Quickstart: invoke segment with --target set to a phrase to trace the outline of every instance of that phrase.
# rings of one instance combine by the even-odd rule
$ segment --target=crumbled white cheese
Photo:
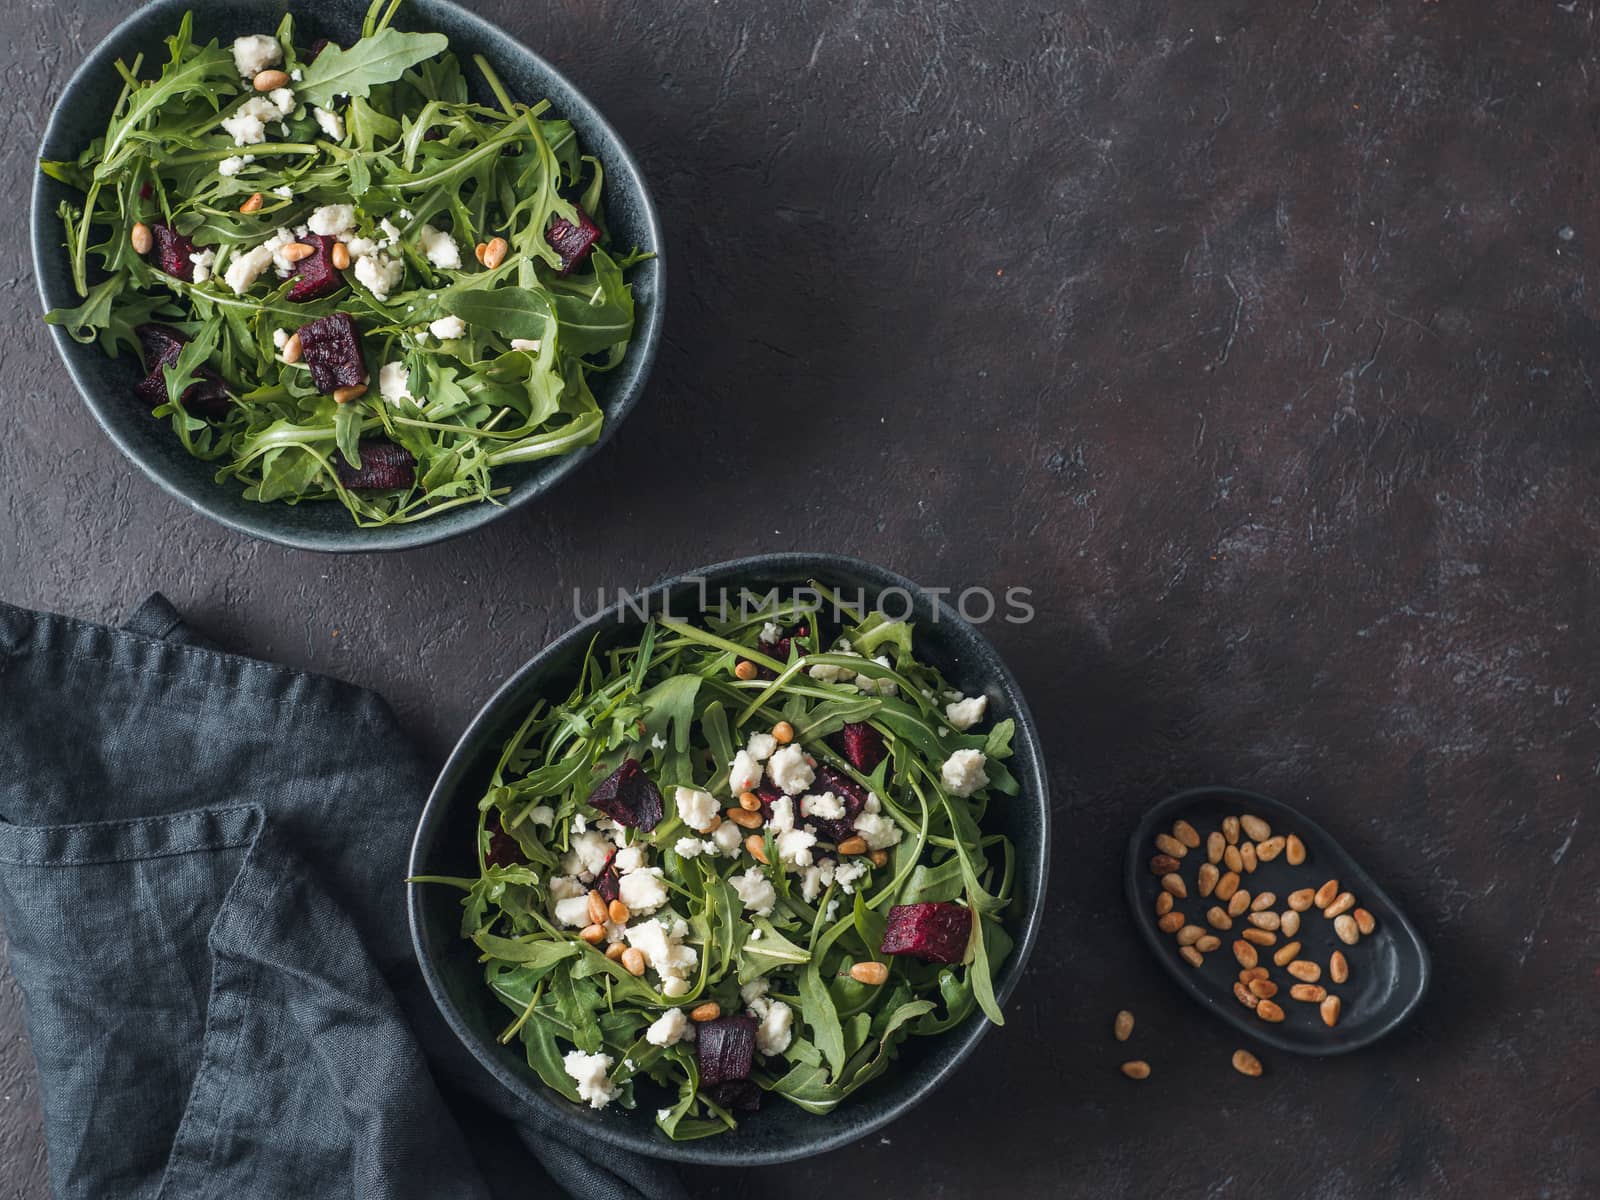
[[[831,664],[817,663],[808,668],[808,674],[815,680],[828,683],[844,681],[854,678],[855,672],[850,669]]]
[[[419,248],[434,267],[442,269],[459,269],[462,263],[459,247],[451,234],[424,223],[417,234]]]
[[[410,398],[409,387],[409,375],[406,365],[398,360],[384,364],[379,370],[379,390],[385,400],[396,404],[401,400]]]
[[[282,62],[282,49],[277,40],[269,35],[249,35],[236,38],[231,47],[240,78],[253,79],[258,73]]]
[[[740,898],[746,910],[762,916],[770,915],[776,902],[776,892],[772,884],[758,867],[752,867],[742,875],[731,876],[729,881]]]
[[[683,1039],[690,1023],[682,1009],[669,1009],[647,1028],[645,1036],[647,1042],[655,1046],[668,1047]]]
[[[730,768],[729,788],[735,794],[754,789],[761,781],[763,774],[763,766],[748,751],[740,750],[736,754]]]
[[[799,794],[814,781],[814,772],[810,764],[806,762],[804,752],[799,745],[791,744],[776,751],[767,764],[767,769],[773,782],[789,795]]]
[[[328,139],[337,142],[343,141],[345,135],[345,122],[340,114],[318,106],[313,108],[313,115],[318,125]]]
[[[277,107],[265,97],[253,96],[248,99],[230,116],[221,121],[222,128],[233,138],[236,146],[259,144],[266,140],[265,122],[277,119],[279,115]]]
[[[373,239],[357,236],[344,238],[346,247],[352,258],[372,254],[381,248],[379,243]]]
[[[879,813],[870,813],[863,811],[857,815],[853,827],[857,833],[861,835],[871,849],[886,849],[900,842],[903,835],[902,829],[889,818]]]
[[[765,761],[771,757],[777,746],[776,739],[769,733],[755,733],[749,738],[747,749],[750,755],[758,761]]]
[[[875,678],[864,673],[857,675],[855,683],[859,691],[869,695],[874,694],[890,696],[898,694],[898,685],[894,680],[886,678]],[[886,656],[879,656],[873,660],[878,665],[889,668],[893,665]]]
[[[466,332],[466,324],[458,317],[450,315],[431,321],[429,328],[430,332],[441,341],[462,338]]]
[[[211,278],[216,256],[216,250],[208,248],[194,253],[189,256],[193,268],[192,281],[197,284],[206,282]]]
[[[552,899],[557,900],[586,896],[586,890],[582,882],[574,876],[568,875],[557,875],[551,877],[547,886],[548,893]]]
[[[711,840],[723,857],[738,857],[743,847],[743,837],[742,828],[730,821],[723,821],[711,835]]]
[[[984,718],[987,704],[987,696],[981,695],[971,698],[961,698],[944,706],[947,722],[958,731],[965,731]]]
[[[822,794],[809,794],[801,797],[801,816],[828,820],[836,820],[844,817],[847,811],[844,801],[832,792],[826,792]]]
[[[716,823],[719,808],[715,799],[709,792],[690,787],[678,786],[674,792],[674,801],[679,816],[687,826],[701,833],[710,832]]]
[[[510,343],[511,349],[515,351],[523,351],[537,353],[541,350],[541,341],[537,339],[513,338]]]
[[[591,923],[589,913],[587,895],[556,900],[553,908],[555,919],[562,925],[573,928],[585,928]]]
[[[814,902],[820,892],[833,881],[836,868],[833,860],[824,860],[823,862],[808,866],[804,870],[801,875],[802,898],[808,903]]]
[[[270,248],[273,253],[273,264],[279,278],[287,278],[297,270],[297,262],[286,257],[284,252],[287,247],[297,242],[293,232],[286,228],[280,228],[263,245]]]
[[[954,752],[941,767],[941,779],[946,789],[953,797],[969,797],[990,782],[985,771],[986,757],[981,751],[974,749],[962,749]]]
[[[603,833],[596,831],[584,831],[573,836],[570,843],[571,848],[563,860],[562,868],[566,873],[575,875],[586,873],[592,876],[604,870],[611,854],[612,844]]]
[[[812,864],[813,858],[811,850],[818,840],[813,833],[803,830],[789,830],[778,835],[775,844],[776,851],[782,863],[790,869],[804,868]]]
[[[783,628],[776,623],[769,621],[764,623],[760,635],[759,641],[770,644],[775,644],[783,638]]]
[[[566,1073],[575,1081],[580,1099],[586,1101],[595,1109],[602,1109],[616,1097],[617,1091],[608,1078],[613,1062],[610,1056],[602,1053],[586,1054],[576,1049],[564,1055],[563,1064]]]
[[[771,816],[768,822],[768,828],[777,834],[789,831],[794,828],[794,800],[786,795],[772,801],[770,808]]]
[[[273,262],[274,252],[269,245],[261,245],[236,256],[230,260],[225,273],[225,281],[236,295],[243,295]]]
[[[246,165],[255,161],[255,155],[241,155],[239,156],[231,156],[222,160],[218,165],[218,173],[225,177],[235,177],[243,170]]]
[[[399,241],[401,237],[401,232],[387,217],[380,219],[380,228],[387,240],[385,244],[392,244]],[[429,299],[438,299],[435,294]]]
[[[619,894],[622,901],[633,914],[646,915],[656,910],[667,902],[669,894],[660,868],[636,870],[621,876],[619,883]]]
[[[642,869],[647,863],[647,852],[643,846],[627,846],[618,850],[612,861],[613,865],[621,875]]]
[[[275,348],[281,351],[287,343],[288,340],[291,335],[287,329],[281,328],[274,329],[273,338]]]
[[[381,302],[387,300],[393,289],[399,286],[404,277],[404,262],[399,260],[392,260],[385,254],[362,255],[355,260],[354,271],[357,280],[369,289],[375,298]]]
[[[294,92],[285,86],[268,92],[268,98],[276,108],[279,114],[284,117],[291,116],[297,106],[297,101]]]
[[[670,912],[632,925],[625,931],[628,944],[641,951],[647,963],[663,980],[663,992],[669,995],[680,994],[687,990],[686,975],[698,963],[698,953],[693,947],[682,944],[682,938],[687,932],[687,923]],[[673,992],[666,985],[674,978],[685,984],[681,991]]]
[[[688,992],[690,984],[686,978],[673,976],[665,978],[660,989],[664,995],[670,998],[680,997]]]
[[[651,739],[651,748],[659,752],[666,750],[668,744],[666,740],[660,733],[655,733]]]
[[[741,999],[747,1006],[759,998],[767,995],[769,988],[769,980],[763,975],[742,986],[740,990]]]
[[[881,811],[881,802],[875,792],[869,791],[864,806],[864,811],[870,813],[876,813]]]
[[[750,1008],[753,1014],[756,1006],[763,1006],[764,1010],[759,1016],[760,1022],[756,1031],[756,1048],[762,1055],[773,1056],[783,1053],[788,1047],[792,1039],[792,1010],[785,1002],[763,998]]]
[[[280,198],[289,199],[293,199],[294,195],[292,188],[287,185],[281,185],[271,189],[272,193]]]
[[[697,857],[703,852],[705,844],[698,839],[687,837],[681,837],[674,843],[674,851],[682,858],[691,859]]]
[[[844,894],[853,894],[856,882],[868,874],[870,867],[867,861],[860,859],[854,859],[836,864],[833,881]]]
[[[345,204],[324,205],[313,211],[308,219],[307,224],[310,232],[325,236],[342,237],[353,229],[356,223],[356,216],[354,206]]]
[[[537,805],[528,811],[527,818],[535,826],[552,826],[554,819],[554,810],[548,805]]]

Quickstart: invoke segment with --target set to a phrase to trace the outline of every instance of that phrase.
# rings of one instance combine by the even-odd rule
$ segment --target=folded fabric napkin
[[[679,1197],[681,1189],[665,1165],[574,1140],[520,1108],[470,1057],[443,1025],[421,983],[407,939],[403,889],[406,853],[429,778],[380,697],[340,682],[217,652],[191,635],[169,603],[154,596],[119,631],[0,604],[0,905],[39,1072],[54,1190],[58,1200],[160,1197],[353,1197],[470,1200],[492,1196]]]

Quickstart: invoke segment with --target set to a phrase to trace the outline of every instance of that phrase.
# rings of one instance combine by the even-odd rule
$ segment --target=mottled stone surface
[[[806,1169],[688,1174],[710,1196],[977,1196],[1005,1177],[1014,1196],[1582,1197],[1600,1190],[1600,972],[1595,959],[1599,632],[1592,621],[1600,527],[1600,341],[1586,263],[1599,234],[1595,3],[1315,0],[1299,4],[674,3],[497,1],[486,8],[567,71],[611,117],[653,180],[671,252],[673,310],[652,388],[617,441],[545,503],[466,540],[395,558],[316,558],[242,540],[184,510],[134,473],[89,420],[38,325],[21,223],[0,234],[0,299],[10,304],[0,462],[0,596],[24,604],[109,619],[156,586],[229,645],[382,688],[437,755],[504,675],[570,619],[571,589],[640,584],[698,562],[781,546],[854,551],[936,586],[1031,586],[1038,619],[993,630],[1047,727],[1060,820],[1048,935],[1001,1035],[917,1116]],[[1303,805],[1385,881],[1433,944],[1436,986],[1413,1025],[1364,1054],[1321,1063],[1265,1053],[1266,1077],[1244,1081],[1226,1065],[1237,1038],[1174,990],[1128,927],[1117,878],[1122,840],[1150,799],[1207,779],[1234,781]],[[67,0],[0,9],[0,73],[13,114],[0,149],[0,182],[24,196],[38,131],[69,70],[118,14]],[[34,1086],[13,987],[0,979],[0,1198],[46,1195]],[[1155,1066],[1144,1084],[1121,1079],[1109,1022],[1121,1005],[1139,1014],[1133,1050]]]

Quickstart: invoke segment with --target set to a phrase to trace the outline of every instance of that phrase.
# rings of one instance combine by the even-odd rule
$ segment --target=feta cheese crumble
[[[580,1099],[586,1101],[595,1109],[602,1109],[616,1097],[617,1091],[608,1078],[614,1060],[604,1053],[586,1054],[576,1049],[564,1055],[563,1064],[566,1073],[575,1081]]]
[[[959,731],[966,731],[983,719],[986,711],[987,696],[981,695],[970,698],[961,698],[944,706],[946,719],[953,728]]]
[[[523,351],[537,353],[541,350],[541,341],[538,339],[512,338],[509,345],[513,351]]]
[[[783,1053],[792,1041],[792,1011],[786,1003],[763,997],[747,1006],[751,1014],[761,1021],[756,1030],[756,1048],[763,1056],[775,1056]]]
[[[711,841],[723,857],[736,857],[740,854],[743,844],[743,830],[731,821],[723,821],[711,835]]]
[[[760,784],[763,774],[763,766],[747,750],[741,750],[736,753],[730,768],[729,787],[735,795],[742,792],[751,790]]]
[[[236,256],[229,261],[224,277],[229,288],[237,295],[243,295],[273,262],[274,252],[272,245],[263,244]]]
[[[688,932],[687,922],[669,912],[629,926],[626,931],[626,939],[631,946],[640,950],[647,963],[663,980],[663,992],[669,995],[679,995],[688,990],[686,975],[698,963],[698,953],[693,947],[682,944],[682,938]],[[675,980],[679,986],[675,991],[666,986]]]
[[[775,751],[777,746],[776,739],[769,733],[756,733],[751,735],[747,747],[749,753],[755,760],[765,762]]]
[[[660,868],[639,869],[622,875],[619,882],[619,894],[622,901],[633,914],[646,915],[653,912],[667,902],[669,894]]]
[[[611,853],[612,845],[609,839],[600,831],[585,831],[573,835],[568,853],[564,857],[561,870],[572,875],[588,874],[592,877],[605,869]]]
[[[392,260],[386,255],[380,253],[357,257],[354,264],[354,273],[358,281],[369,289],[373,296],[381,302],[387,300],[392,290],[400,285],[404,277],[404,262],[397,260]]]
[[[718,815],[718,805],[714,797],[708,792],[691,787],[677,786],[674,792],[674,802],[680,818],[691,828],[700,833],[712,832]]]
[[[773,754],[767,765],[767,769],[773,782],[789,795],[797,795],[814,781],[814,771],[806,761],[803,749],[799,745],[791,743]]]
[[[274,329],[273,339],[275,348],[281,351],[287,343],[290,335],[287,329],[281,328]]]
[[[706,844],[697,839],[685,836],[678,839],[674,844],[673,848],[676,854],[685,859],[691,859],[699,856],[705,848]]]
[[[243,170],[246,165],[255,161],[255,155],[238,155],[223,159],[218,165],[218,173],[225,177],[235,177]]]
[[[774,844],[782,865],[791,869],[800,869],[811,865],[813,860],[811,849],[818,840],[813,833],[803,830],[789,830],[778,835]]]
[[[777,898],[775,888],[758,867],[751,867],[741,876],[731,876],[729,880],[743,904],[744,909],[760,916],[767,916],[771,914]]]
[[[384,399],[393,404],[410,397],[408,386],[409,378],[407,368],[403,362],[395,361],[383,365],[379,372],[379,390]]]
[[[356,222],[355,208],[351,205],[338,204],[321,206],[314,210],[307,221],[309,232],[324,236],[341,237],[354,229]]]
[[[436,319],[430,323],[429,328],[432,335],[442,340],[458,339],[464,336],[466,332],[466,324],[458,317],[451,315]]]
[[[835,820],[843,818],[847,812],[845,802],[831,791],[820,795],[812,794],[803,796],[801,800],[801,812],[804,817],[810,817],[826,820]]]
[[[985,771],[986,757],[981,751],[974,749],[961,749],[954,752],[941,767],[941,779],[947,791],[953,796],[964,798],[969,797],[990,783]]]
[[[273,195],[286,199],[293,199],[294,193],[291,187],[287,185],[281,185],[271,189]]]
[[[889,818],[879,813],[861,811],[853,824],[853,828],[866,842],[870,849],[886,849],[900,842],[903,835],[902,829]]]
[[[318,106],[313,108],[313,115],[317,124],[327,138],[332,141],[339,142],[345,138],[345,123],[342,117],[337,113]]]
[[[282,49],[276,39],[267,35],[247,35],[236,38],[231,47],[237,70],[241,78],[249,79],[282,61]]]
[[[277,110],[278,114],[283,117],[291,116],[297,107],[297,102],[294,91],[286,87],[271,90],[268,94],[268,98]]]
[[[231,116],[222,119],[221,126],[233,139],[237,146],[258,144],[266,141],[266,122],[276,120],[280,115],[276,106],[265,97],[253,96],[245,101]]]
[[[206,282],[211,278],[216,256],[216,250],[208,248],[194,253],[189,256],[193,269],[192,281],[197,284]]]
[[[459,269],[462,262],[458,245],[452,235],[425,223],[418,232],[418,245],[431,264],[440,269]]]
[[[682,1040],[689,1025],[688,1019],[681,1009],[671,1009],[664,1013],[651,1024],[646,1031],[645,1038],[650,1044],[663,1047],[671,1046]]]

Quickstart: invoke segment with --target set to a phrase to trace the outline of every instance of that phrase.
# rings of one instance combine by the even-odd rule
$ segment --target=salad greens
[[[632,642],[606,649],[591,643],[569,696],[535,704],[505,748],[479,807],[477,878],[420,878],[464,889],[462,932],[480,950],[487,985],[511,1012],[501,1041],[519,1040],[540,1080],[572,1101],[656,1106],[656,1125],[676,1141],[715,1135],[736,1127],[738,1103],[701,1080],[711,1027],[684,1018],[705,1003],[755,1020],[757,1048],[745,1101],[775,1094],[811,1113],[825,1113],[889,1069],[904,1039],[948,1031],[976,1010],[1002,1024],[992,976],[1013,945],[1001,918],[1012,897],[1013,851],[1006,837],[983,829],[991,797],[1019,790],[1007,767],[1014,724],[1006,719],[978,733],[987,701],[964,698],[913,652],[913,626],[871,614],[827,637],[815,616],[792,600],[754,616],[705,617],[698,625],[657,615]],[[881,952],[892,908],[932,903],[957,915],[961,931],[949,962]],[[625,776],[653,813],[619,822],[613,793]],[[625,903],[597,926],[590,903],[610,892]],[[875,962],[888,968],[882,982],[863,982],[850,968]]]
[[[59,207],[79,305],[50,312],[45,319],[113,357],[133,350],[150,376],[139,392],[192,455],[217,464],[217,481],[238,480],[249,500],[289,502],[335,498],[364,526],[413,521],[505,495],[495,469],[570,452],[597,439],[603,418],[589,379],[621,362],[634,331],[634,302],[625,272],[648,254],[608,252],[601,226],[602,164],[582,152],[571,124],[539,104],[515,102],[481,56],[471,59],[489,102],[479,103],[444,35],[394,29],[397,0],[376,0],[354,45],[298,43],[292,15],[270,35],[247,33],[230,46],[196,43],[186,15],[151,79],[142,56],[116,66],[124,84],[105,132],[72,161],[42,161],[41,170],[83,194]],[[367,391],[341,404],[313,370],[312,336],[292,337],[313,321],[341,312],[353,319],[360,341],[353,369]],[[361,475],[363,450],[375,445],[401,474]],[[505,258],[483,253],[501,237]]]

